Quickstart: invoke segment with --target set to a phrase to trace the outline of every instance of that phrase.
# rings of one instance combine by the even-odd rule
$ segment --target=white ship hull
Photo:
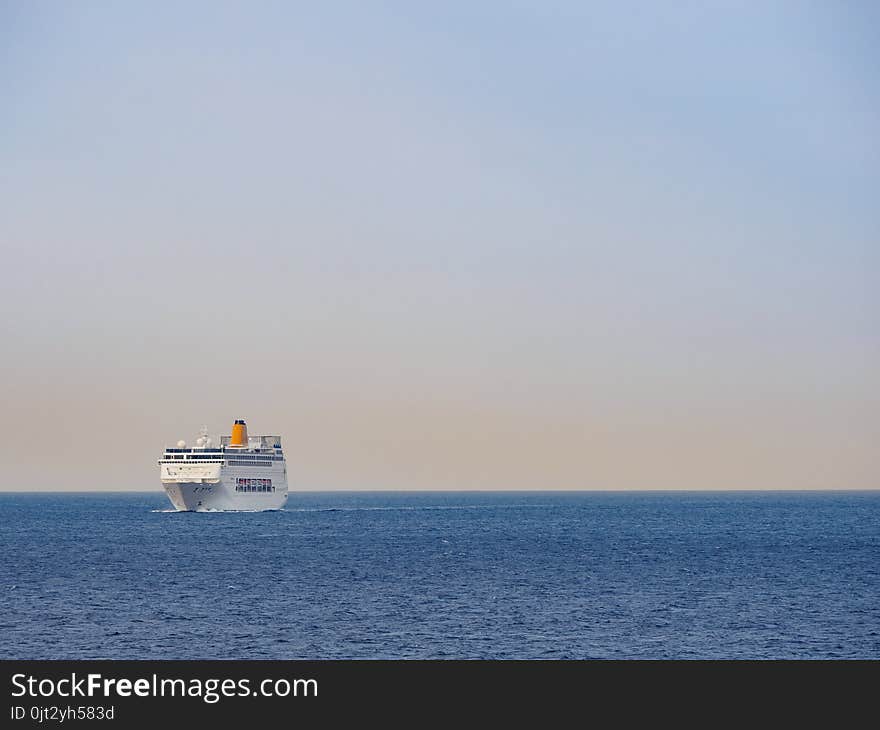
[[[235,467],[216,465],[186,464],[162,465],[162,484],[174,508],[181,511],[256,511],[281,509],[286,503],[289,494],[283,461],[276,466],[269,468]]]
[[[163,485],[173,507],[179,511],[259,511],[281,509],[286,503],[288,495],[285,488],[283,492],[239,494],[222,483],[210,484],[181,482]]]

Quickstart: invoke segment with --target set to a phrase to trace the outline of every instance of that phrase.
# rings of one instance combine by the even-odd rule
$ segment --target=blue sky
[[[11,356],[2,364],[3,400],[21,430],[1,447],[13,481],[24,479],[40,450],[28,435],[50,423],[62,445],[49,472],[77,487],[153,488],[155,452],[205,423],[225,432],[234,418],[247,417],[253,431],[280,432],[302,447],[299,488],[876,488],[878,333],[878,14],[872,3],[89,3],[0,3],[0,159],[0,244],[5,262],[0,278],[10,310],[0,329]],[[91,414],[90,432],[113,449],[98,484],[76,443],[83,413]]]

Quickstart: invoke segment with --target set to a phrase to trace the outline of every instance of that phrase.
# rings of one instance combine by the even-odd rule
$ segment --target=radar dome
[[[186,444],[187,443],[183,440],[179,440],[177,443],[177,447],[180,448],[185,448]]]
[[[206,441],[205,437],[201,436],[196,440],[196,445],[199,447],[204,447]]]

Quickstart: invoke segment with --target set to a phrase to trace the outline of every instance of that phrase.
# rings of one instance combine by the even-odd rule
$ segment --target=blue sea
[[[0,494],[0,659],[417,658],[880,658],[880,493],[292,493],[287,510],[262,513],[174,513],[163,493]]]

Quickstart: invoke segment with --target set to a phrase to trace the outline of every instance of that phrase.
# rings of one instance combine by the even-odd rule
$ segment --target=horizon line
[[[519,488],[505,489],[307,489],[290,491],[289,494],[366,493],[389,493],[394,494],[421,493],[444,494],[483,493],[573,494],[582,493],[737,493],[745,492],[778,493],[817,492],[880,492],[880,486],[874,487],[816,488],[730,488],[718,489],[706,488],[702,489],[688,488],[673,489],[661,488],[603,488],[581,489],[523,489]],[[60,490],[41,489],[31,490],[10,490],[0,489],[0,494],[139,494],[166,494],[161,490],[92,489]]]

